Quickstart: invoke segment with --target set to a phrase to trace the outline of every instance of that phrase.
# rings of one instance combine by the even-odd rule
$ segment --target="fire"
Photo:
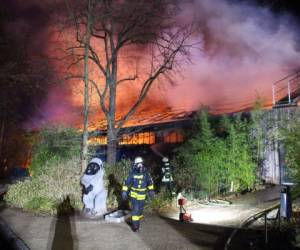
[[[177,143],[181,142],[185,139],[184,138],[181,131],[178,131],[174,130],[170,132],[163,132],[162,139],[153,132],[145,132],[130,134],[123,134],[121,137],[119,141],[119,145],[152,145],[161,142],[160,140],[165,143]],[[107,143],[107,137],[105,136],[96,136],[98,137],[93,137],[89,139],[89,144],[92,145],[106,145]]]
[[[164,137],[164,142],[167,143],[175,143],[182,142],[184,139],[183,135],[181,135],[183,134],[177,131],[174,131],[168,134]]]
[[[174,86],[169,86],[167,79],[161,78],[153,87],[145,101],[134,116],[124,126],[131,126],[168,121],[172,112],[177,113],[178,109],[187,112],[198,109],[203,105],[210,106],[213,113],[221,114],[250,108],[255,100],[256,93],[264,97],[268,106],[272,101],[272,83],[288,74],[294,69],[299,67],[299,51],[295,45],[298,37],[293,28],[293,22],[285,16],[277,16],[268,9],[237,3],[232,5],[220,0],[212,1],[193,1],[182,4],[182,13],[178,18],[178,22],[186,22],[188,18],[196,17],[196,23],[199,27],[199,32],[194,37],[195,42],[199,42],[199,48],[192,48],[191,53],[192,64],[183,61],[181,66],[181,73],[173,75]],[[77,79],[63,86],[63,90],[67,89],[66,94],[62,96],[60,89],[50,89],[48,99],[41,108],[39,113],[45,114],[44,122],[49,123],[65,122],[78,128],[82,127],[82,97],[83,82]],[[137,49],[127,50],[121,54],[118,79],[138,73],[139,78],[132,83],[126,83],[118,88],[117,107],[117,115],[118,119],[128,111],[138,94],[141,87],[143,75],[147,73],[147,52]],[[47,53],[53,57],[62,58],[61,52],[73,45],[74,33],[71,29],[62,33],[50,32],[47,47]],[[99,99],[94,89],[92,90],[91,107],[90,130],[105,129],[106,125],[103,114],[100,110]],[[61,78],[64,78],[69,61],[64,60],[53,63]],[[91,63],[90,67],[92,77],[99,83],[103,82],[103,77],[97,73],[97,69]],[[77,65],[70,72],[82,72],[82,65]],[[100,44],[97,48],[100,54],[104,52]],[[248,13],[248,17],[244,19],[244,13]],[[266,25],[257,25],[262,22]],[[40,122],[35,122],[38,126]]]
[[[151,132],[146,132],[142,133],[138,133],[131,135],[123,135],[120,140],[119,145],[132,145],[149,144],[147,145],[155,144],[155,133]]]

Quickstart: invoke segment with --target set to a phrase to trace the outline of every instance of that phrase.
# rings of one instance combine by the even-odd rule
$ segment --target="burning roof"
[[[174,110],[169,108],[161,111],[153,110],[147,110],[149,111],[144,110],[139,112],[134,115],[130,118],[126,124],[125,122],[124,130],[129,131],[132,129],[136,130],[140,130],[149,126],[159,125],[163,126],[167,126],[167,124],[171,124],[188,121],[192,120],[193,116],[195,115],[196,111]],[[95,121],[91,123],[90,130],[96,130],[105,131],[107,127],[106,119],[104,119],[99,121],[100,122]]]

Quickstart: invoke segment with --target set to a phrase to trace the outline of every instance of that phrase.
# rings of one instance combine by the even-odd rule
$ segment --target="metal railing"
[[[259,219],[259,218],[264,217],[264,221],[265,243],[266,245],[268,242],[268,229],[267,218],[267,214],[276,209],[278,209],[278,210],[274,223],[275,226],[278,218],[279,228],[280,226],[280,214],[279,212],[280,204],[276,204],[272,206],[259,212],[254,215],[251,216],[240,225],[240,227],[236,228],[231,234],[227,241],[226,240],[225,248],[223,249],[227,250],[231,248],[228,248],[231,246],[233,238],[235,237],[240,230],[248,228],[249,226]]]
[[[300,95],[300,70],[299,70],[294,73],[272,84],[272,92],[273,106],[287,105],[291,105],[295,104],[294,99],[295,97]]]

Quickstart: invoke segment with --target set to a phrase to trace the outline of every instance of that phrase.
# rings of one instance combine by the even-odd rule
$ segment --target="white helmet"
[[[142,157],[136,157],[134,160],[134,164],[136,165],[140,163],[143,163],[143,161]]]
[[[169,162],[168,158],[167,157],[163,157],[162,162],[165,163]]]

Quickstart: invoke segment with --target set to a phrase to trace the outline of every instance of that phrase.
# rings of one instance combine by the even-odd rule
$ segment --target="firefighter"
[[[104,169],[103,162],[98,158],[93,158],[89,163],[87,167],[83,176],[82,176],[80,181],[84,188],[83,192],[84,214],[89,217],[96,217],[94,218],[100,217],[107,212],[106,202],[107,196],[107,191],[104,186],[104,180],[103,182],[104,173]]]
[[[169,160],[167,157],[163,157],[162,161],[163,163],[163,165],[161,169],[162,178],[161,183],[162,181],[162,186],[166,187],[173,195],[173,189],[172,191],[173,183],[173,179],[172,175],[173,167],[170,165]]]
[[[143,216],[142,214],[143,212],[147,189],[150,197],[154,197],[154,188],[152,179],[145,166],[141,157],[135,157],[134,162],[132,170],[127,178],[124,182],[122,189],[122,196],[123,200],[127,200],[129,195],[131,201],[132,207],[132,230],[136,233],[139,229],[140,225],[140,221]]]

